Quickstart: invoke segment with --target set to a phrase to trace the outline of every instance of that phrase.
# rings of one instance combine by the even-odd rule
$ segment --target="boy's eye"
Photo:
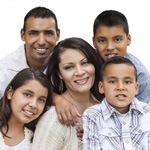
[[[133,82],[129,81],[125,81],[126,84],[131,84]]]
[[[39,102],[41,103],[45,103],[46,101],[46,99],[44,98],[39,98]]]
[[[116,37],[114,40],[117,42],[121,41],[123,39],[120,37]]]
[[[105,41],[105,39],[102,39],[102,38],[97,41],[100,43],[104,43]]]

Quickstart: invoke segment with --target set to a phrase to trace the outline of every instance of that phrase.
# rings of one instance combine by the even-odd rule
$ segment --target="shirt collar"
[[[105,120],[109,119],[111,116],[112,115],[115,113],[118,114],[120,114],[118,111],[109,104],[108,103],[106,99],[107,98],[104,98],[101,104],[102,104],[102,115],[104,119]],[[144,113],[144,109],[143,108],[139,103],[139,101],[135,98],[134,98],[130,105],[130,107],[129,112],[140,113],[144,114],[142,113]]]

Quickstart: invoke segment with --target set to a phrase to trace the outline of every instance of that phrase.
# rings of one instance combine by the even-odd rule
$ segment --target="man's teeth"
[[[45,49],[37,49],[38,52],[41,53],[45,52],[47,50]]]

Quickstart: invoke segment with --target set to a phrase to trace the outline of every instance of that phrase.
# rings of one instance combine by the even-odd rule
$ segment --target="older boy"
[[[117,56],[122,56],[127,58],[132,61],[135,65],[136,66],[138,79],[139,85],[139,90],[136,96],[139,100],[145,102],[149,103],[150,99],[149,100],[150,94],[150,75],[146,68],[145,67],[139,59],[132,55],[127,52],[127,47],[130,45],[131,41],[131,37],[129,33],[129,28],[128,24],[127,19],[121,12],[113,10],[106,10],[97,16],[94,22],[93,31],[94,36],[93,37],[93,43],[99,54],[102,58],[105,62],[106,61],[112,57]]]

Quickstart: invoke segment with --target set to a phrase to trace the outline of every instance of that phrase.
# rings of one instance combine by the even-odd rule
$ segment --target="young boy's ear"
[[[103,85],[101,81],[99,81],[98,86],[99,92],[102,94],[104,94],[104,90]]]
[[[7,97],[10,101],[11,100],[13,93],[12,87],[10,86],[9,90],[7,92]]]

